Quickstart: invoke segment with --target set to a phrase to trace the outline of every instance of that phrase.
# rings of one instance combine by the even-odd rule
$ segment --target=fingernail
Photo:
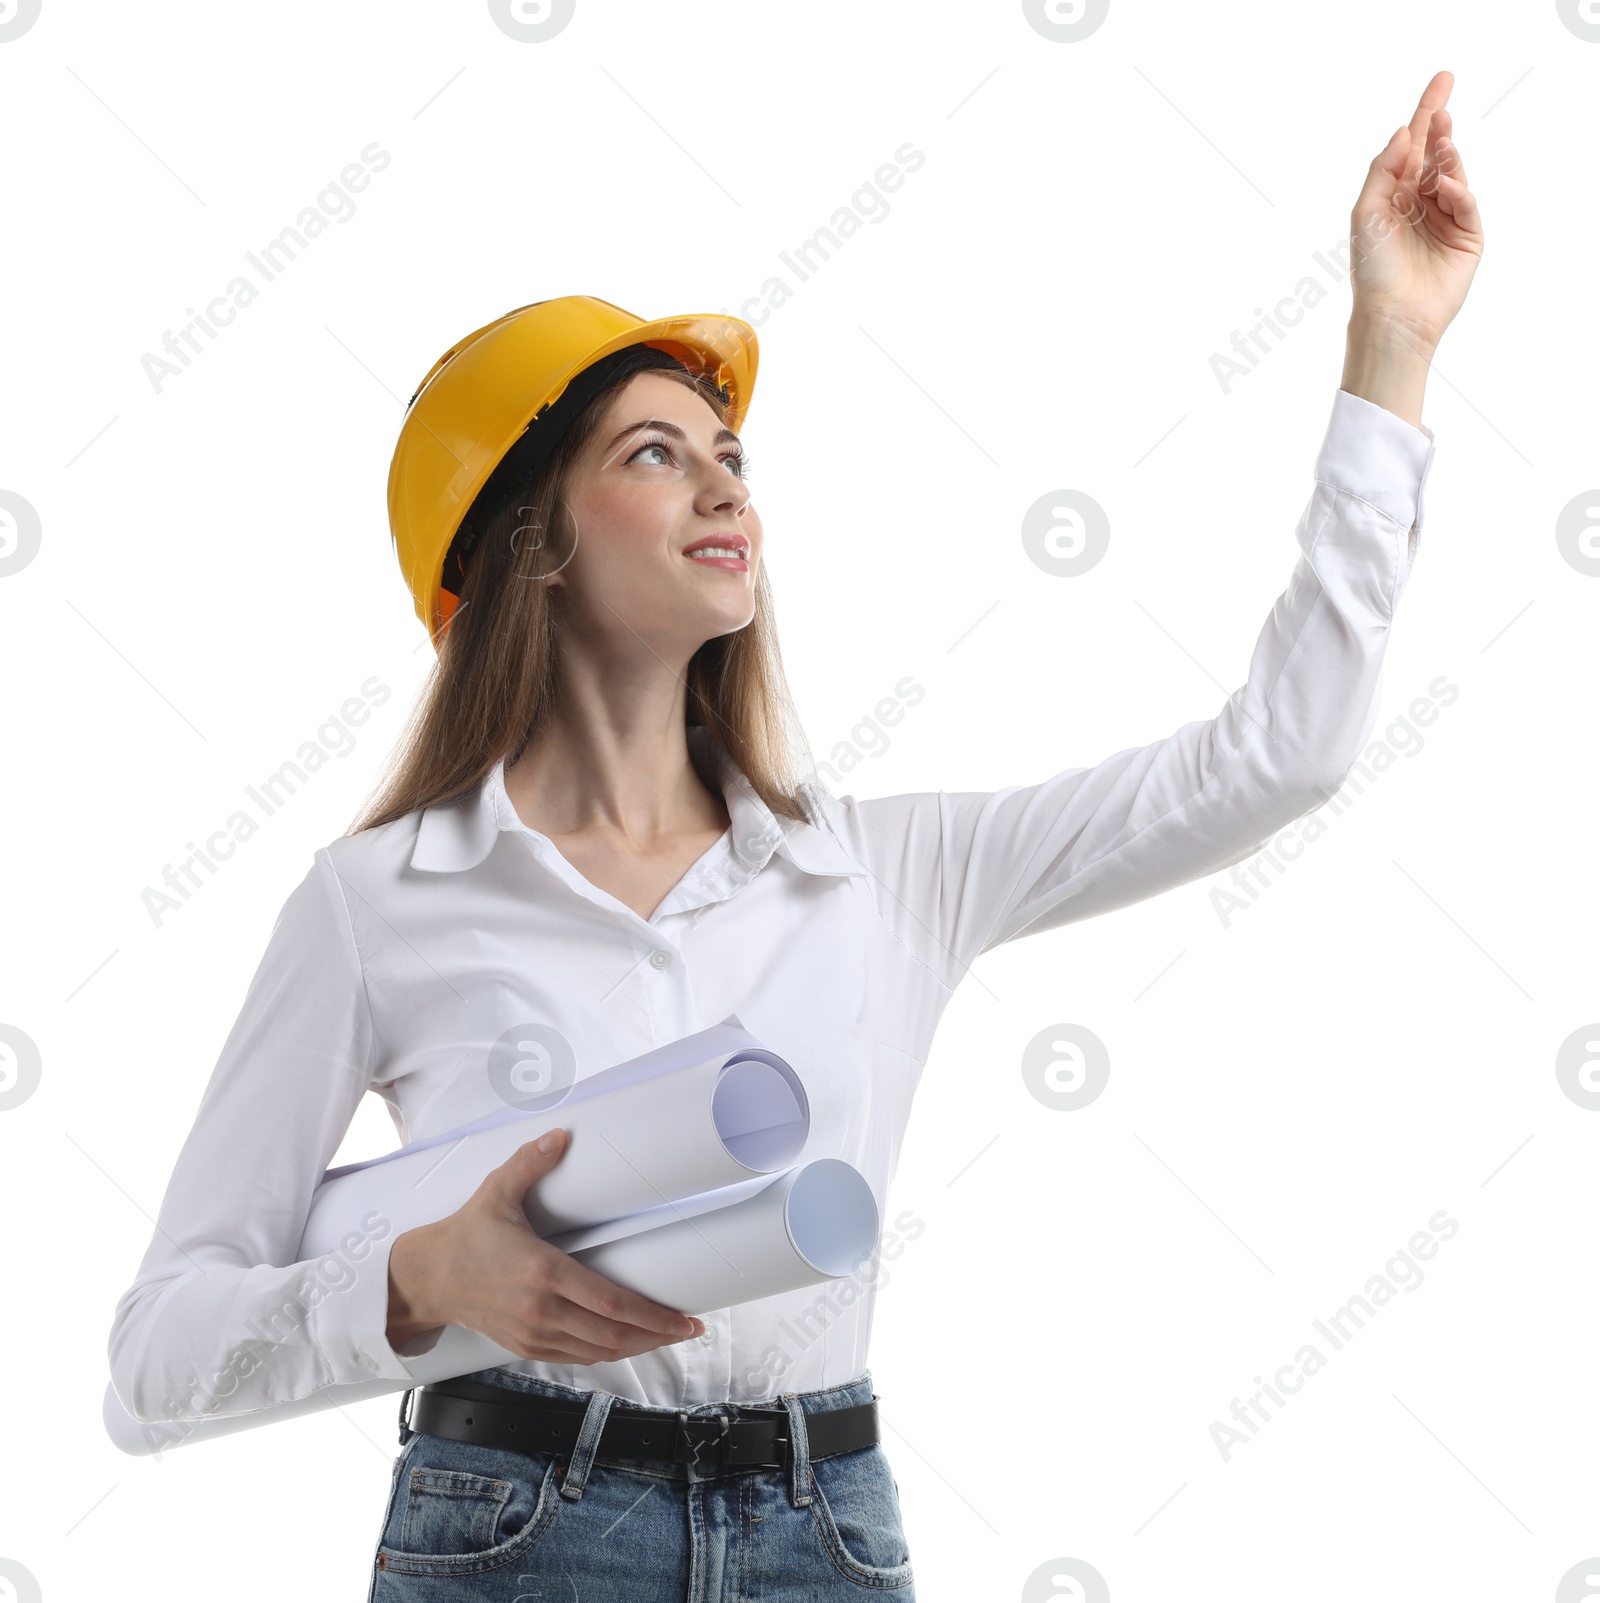
[[[558,1129],[547,1132],[537,1140],[537,1146],[540,1151],[548,1153],[554,1150],[562,1138],[562,1132]]]

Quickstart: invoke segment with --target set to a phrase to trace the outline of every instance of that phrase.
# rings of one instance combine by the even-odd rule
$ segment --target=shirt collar
[[[729,815],[732,852],[753,875],[777,850],[807,873],[822,875],[867,875],[831,831],[774,814],[720,743],[713,740],[705,726],[691,726],[686,733],[692,749],[709,750]],[[519,833],[547,840],[520,820],[505,789],[503,757],[473,792],[452,802],[423,808],[410,866],[428,872],[462,871],[477,866],[490,854],[502,833]]]

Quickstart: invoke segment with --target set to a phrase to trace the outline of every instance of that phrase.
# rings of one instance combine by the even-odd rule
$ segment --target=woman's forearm
[[[1345,363],[1340,388],[1386,409],[1420,429],[1425,386],[1434,348],[1417,334],[1389,320],[1366,318],[1356,313],[1348,326]]]

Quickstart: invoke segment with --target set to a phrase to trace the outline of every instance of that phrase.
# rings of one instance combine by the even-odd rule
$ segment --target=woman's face
[[[740,444],[703,399],[678,381],[648,372],[639,373],[617,394],[567,478],[566,501],[578,534],[569,558],[547,582],[564,590],[566,625],[582,637],[626,655],[646,648],[666,662],[685,663],[705,640],[743,628],[754,616],[754,588],[762,551],[762,528],[741,472]],[[692,544],[710,552],[705,556],[687,551]]]

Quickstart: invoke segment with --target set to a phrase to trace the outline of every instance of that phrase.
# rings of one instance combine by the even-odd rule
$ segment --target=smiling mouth
[[[721,567],[733,571],[748,571],[748,561],[749,543],[737,537],[710,537],[685,549],[683,553],[689,559],[704,565]]]

